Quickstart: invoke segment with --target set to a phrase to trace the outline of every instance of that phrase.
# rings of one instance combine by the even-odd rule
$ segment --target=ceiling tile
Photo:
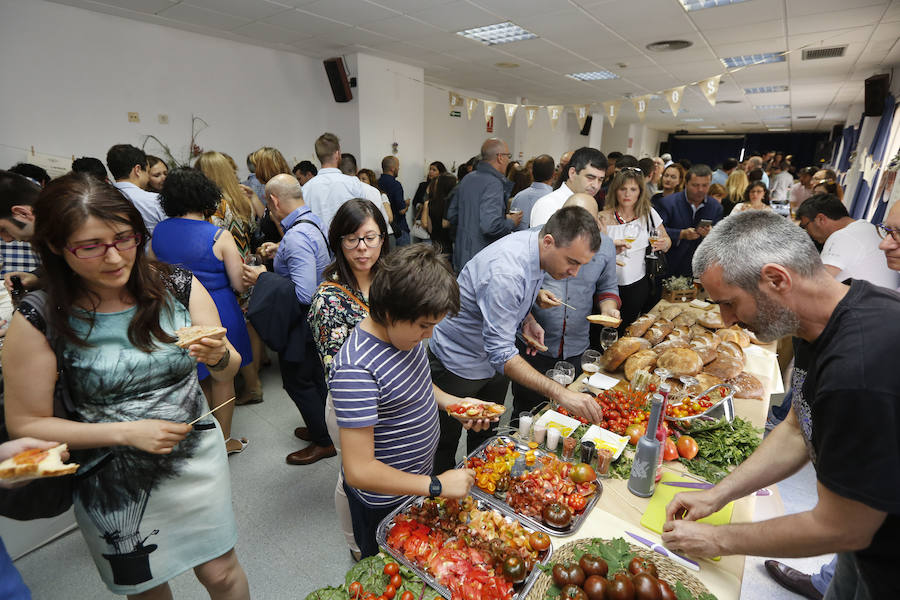
[[[255,21],[288,10],[283,4],[279,4],[265,0],[187,0],[187,4],[241,18]]]
[[[539,15],[571,7],[571,3],[567,0],[469,0],[471,4],[476,6],[499,17],[503,20],[510,20],[514,21],[517,15]]]
[[[405,16],[395,16],[386,19],[370,22],[363,26],[364,29],[394,38],[407,40],[427,38],[436,34],[447,34],[429,25]],[[475,43],[470,40],[462,40],[471,43]]]
[[[303,39],[307,39],[313,37],[311,35],[280,28],[266,23],[256,22],[234,29],[233,32],[253,39],[287,43],[296,42]]]
[[[726,29],[731,30],[767,22],[784,14],[784,3],[788,0],[754,0],[750,2],[742,2],[730,5],[695,11],[687,13],[696,26],[702,30]],[[773,34],[783,33],[783,29],[766,33]],[[789,0],[789,4],[795,0]]]
[[[158,15],[166,18],[215,29],[232,30],[240,26],[250,23],[249,19],[241,18],[187,4],[181,3],[159,12]]]
[[[871,6],[860,8],[848,8],[843,10],[824,13],[820,12],[814,15],[810,15],[800,18],[788,18],[788,31],[793,35],[808,33],[816,33],[853,27],[860,27],[877,22],[885,10],[883,6]]]
[[[499,22],[495,16],[472,5],[462,0],[456,1],[431,7],[423,10],[416,10],[410,13],[415,18],[426,22],[442,30],[453,32],[471,28],[493,24]]]
[[[97,4],[109,5],[115,8],[119,8],[147,14],[155,14],[178,3],[180,0],[105,0],[107,1],[99,0]],[[86,3],[73,3],[75,5],[84,4]]]
[[[791,0],[786,3],[788,17],[793,17],[820,14],[824,12],[843,10],[847,8],[848,2],[845,0]],[[884,7],[889,4],[889,0],[855,0],[852,4],[856,7],[879,5]]]
[[[319,36],[346,30],[348,25],[297,10],[292,10],[281,13],[262,19],[262,22],[295,32],[305,34],[309,36]]]
[[[404,14],[409,14],[416,11],[434,7],[449,3],[455,0],[372,0],[373,3],[377,4]]]
[[[319,16],[353,25],[359,25],[399,15],[394,11],[363,0],[320,0],[305,6],[302,10]]]

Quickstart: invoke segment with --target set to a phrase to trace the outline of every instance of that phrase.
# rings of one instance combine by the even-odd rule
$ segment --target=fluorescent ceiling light
[[[789,89],[787,85],[771,85],[769,86],[764,86],[745,88],[744,90],[746,94],[768,93],[783,92]]]
[[[781,127],[771,128],[772,127],[768,128],[768,131],[790,131],[791,129],[787,127]]]
[[[536,35],[510,22],[504,22],[497,24],[469,29],[457,32],[458,35],[480,42],[487,45],[495,45],[525,40],[536,38]]]
[[[671,109],[667,108],[663,108],[658,111],[664,114],[670,114],[672,113]],[[679,112],[682,113],[686,113],[690,112],[690,110],[682,108]]]
[[[700,129],[710,129],[710,130],[714,129],[718,129],[718,127],[714,125],[701,125],[697,127]]]
[[[776,110],[787,109],[791,106],[787,104],[771,104],[769,105],[760,105],[754,106],[755,109],[760,110]]]
[[[603,70],[602,71],[584,72],[567,74],[567,77],[582,81],[587,81],[606,80],[617,79],[619,76],[609,71]]]
[[[709,8],[724,6],[740,3],[747,0],[680,0],[681,3],[684,9],[689,12]]]
[[[700,122],[704,121],[704,119],[699,117],[691,117],[693,118],[689,118],[681,119],[681,122],[687,123],[692,122]]]
[[[765,53],[730,57],[721,59],[726,68],[733,68],[751,65],[782,62],[786,60],[784,52],[777,52],[773,53]]]

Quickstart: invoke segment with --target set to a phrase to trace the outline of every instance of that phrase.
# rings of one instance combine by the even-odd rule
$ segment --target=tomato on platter
[[[390,576],[388,577],[395,575],[399,573],[399,565],[394,562],[389,562],[384,566],[383,571],[384,574]]]
[[[391,576],[390,583],[395,589],[399,589],[402,584],[402,576],[398,573]]]
[[[696,456],[699,450],[697,443],[692,437],[683,434],[679,439],[676,445],[679,453],[683,458],[692,459]]]
[[[353,581],[349,587],[349,595],[351,599],[355,599],[360,597],[362,593],[362,584],[358,581]]]
[[[577,484],[595,480],[597,477],[596,473],[590,465],[585,463],[578,463],[572,469],[570,475],[571,480]]]
[[[545,550],[549,547],[551,542],[549,537],[545,532],[535,531],[529,534],[529,543],[532,549],[536,551],[541,552]]]
[[[573,512],[578,513],[584,510],[587,504],[587,499],[583,496],[579,494],[575,493],[566,497],[566,503]]]

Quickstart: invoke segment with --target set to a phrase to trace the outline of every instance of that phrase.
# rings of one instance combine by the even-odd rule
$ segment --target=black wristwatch
[[[442,491],[442,487],[441,483],[437,477],[432,475],[431,478],[431,482],[429,486],[429,497],[434,498],[440,495]]]

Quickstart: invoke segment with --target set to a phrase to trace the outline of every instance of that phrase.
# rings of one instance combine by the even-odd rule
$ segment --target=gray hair
[[[481,159],[489,161],[493,159],[499,153],[503,152],[505,144],[500,138],[489,138],[482,144],[481,151]]]
[[[689,181],[693,177],[712,177],[712,170],[708,165],[704,164],[695,164],[690,167],[687,171],[685,175],[685,182]]]
[[[692,261],[693,273],[698,277],[715,265],[721,265],[723,281],[752,293],[757,291],[763,266],[770,263],[778,264],[806,278],[811,278],[820,274],[824,268],[817,250],[809,237],[802,229],[786,219],[770,211],[758,211],[754,210],[733,214],[716,225],[697,248]]]

